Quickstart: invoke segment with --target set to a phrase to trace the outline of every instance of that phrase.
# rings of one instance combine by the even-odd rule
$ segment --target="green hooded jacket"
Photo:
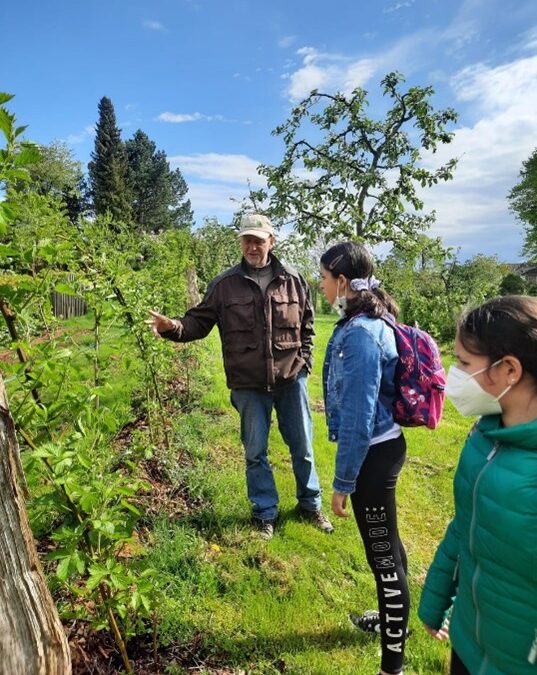
[[[452,603],[453,607],[450,623],[450,637],[454,649],[472,675],[537,675],[537,421],[506,428],[501,427],[501,415],[490,415],[480,419],[470,434],[463,449],[454,480],[455,514],[438,549],[426,579],[418,612],[420,619],[428,626],[439,629]]]

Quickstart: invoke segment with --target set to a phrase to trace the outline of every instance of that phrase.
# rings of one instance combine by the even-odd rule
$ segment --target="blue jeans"
[[[304,510],[317,511],[321,506],[321,491],[314,463],[312,440],[312,424],[307,393],[307,373],[301,373],[294,382],[272,392],[253,389],[236,389],[231,391],[231,402],[240,414],[241,422],[241,440],[245,450],[247,493],[253,507],[253,517],[263,520],[273,520],[277,515],[278,495],[271,466],[268,460],[268,441],[272,412],[275,407],[280,432],[290,451],[296,484],[296,496],[299,504]]]

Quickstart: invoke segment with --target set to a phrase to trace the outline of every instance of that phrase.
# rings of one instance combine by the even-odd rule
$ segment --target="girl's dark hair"
[[[488,357],[492,363],[508,355],[515,356],[520,362],[525,373],[529,374],[537,383],[537,298],[523,295],[510,295],[490,300],[463,315],[458,324],[458,336],[463,348],[472,354]]]
[[[334,245],[322,255],[320,261],[323,267],[335,278],[343,275],[350,280],[358,278],[370,278],[374,272],[374,261],[368,250],[363,245],[350,241]],[[396,318],[400,310],[392,297],[380,288],[358,291],[356,297],[348,300],[346,312],[348,316],[358,313],[363,313],[373,318],[377,318],[389,313]]]

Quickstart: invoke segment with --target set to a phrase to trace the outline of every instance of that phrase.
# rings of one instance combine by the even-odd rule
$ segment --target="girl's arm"
[[[440,544],[428,572],[422,592],[417,615],[430,630],[437,633],[435,637],[443,639],[442,632],[446,618],[456,592],[458,578],[458,566],[460,543],[457,519],[453,518],[447,529],[444,538]]]
[[[336,492],[347,495],[354,491],[357,477],[368,450],[372,437],[382,374],[381,349],[377,342],[366,329],[359,325],[355,325],[346,331],[340,352],[333,355],[333,358],[343,358],[343,381],[340,395],[341,399],[335,476],[333,487]]]

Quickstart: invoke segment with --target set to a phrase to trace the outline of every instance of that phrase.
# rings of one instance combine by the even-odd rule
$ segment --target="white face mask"
[[[347,299],[345,295],[341,296],[339,294],[339,279],[337,285],[336,295],[333,305],[332,303],[332,307],[336,312],[340,318],[344,318],[346,315],[347,303]]]
[[[474,377],[479,374],[486,371],[502,362],[502,358],[494,363],[471,374],[469,374],[455,366],[451,366],[448,373],[446,384],[446,394],[462,416],[476,416],[503,413],[499,400],[511,389],[512,385],[509,385],[497,398],[485,391],[476,381]]]

